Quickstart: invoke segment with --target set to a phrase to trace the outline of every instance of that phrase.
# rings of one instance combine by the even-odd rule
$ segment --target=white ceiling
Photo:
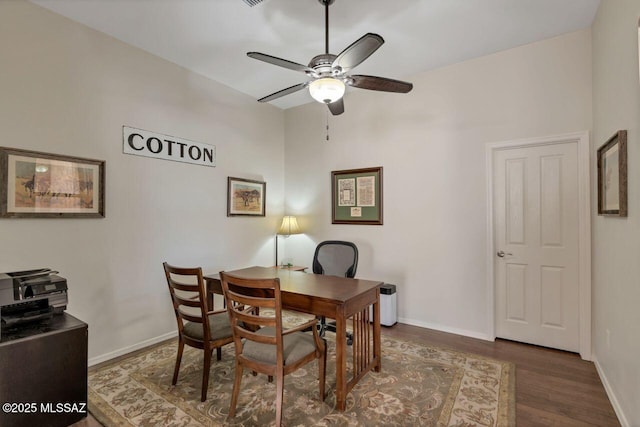
[[[309,79],[304,74],[248,58],[246,52],[257,51],[306,65],[316,55],[324,53],[324,7],[316,0],[266,0],[251,8],[241,0],[31,0],[32,2],[238,90],[257,99]],[[336,0],[330,9],[329,53],[337,54],[367,32],[379,33],[385,40],[385,44],[355,70],[355,74],[368,74],[410,81],[412,76],[424,71],[589,27],[594,19],[600,0]],[[282,108],[287,108],[313,101],[305,90],[270,102]]]

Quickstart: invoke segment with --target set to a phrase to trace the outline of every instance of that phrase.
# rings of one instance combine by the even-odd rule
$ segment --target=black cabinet
[[[39,426],[46,427],[65,427],[78,421],[87,416],[87,347],[88,333],[87,324],[68,314],[54,315],[49,321],[26,325],[14,330],[3,330],[0,341],[0,412],[0,426],[5,427]]]

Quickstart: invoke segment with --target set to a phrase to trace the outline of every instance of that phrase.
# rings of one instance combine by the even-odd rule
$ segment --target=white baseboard
[[[90,358],[87,363],[89,367],[93,366],[132,352],[152,345],[177,336],[177,331],[173,331],[138,343],[134,345],[122,348],[105,354]],[[480,334],[476,332],[452,328],[442,326],[442,325],[423,322],[411,319],[399,318],[398,322],[440,331],[479,339],[487,341],[494,341],[494,339],[484,334]]]
[[[172,332],[137,343],[134,345],[119,349],[99,356],[93,357],[88,360],[88,365],[89,367],[115,358],[132,352],[169,339],[177,336],[177,330]]]
[[[627,420],[622,409],[610,384],[603,370],[596,357],[593,357],[593,362],[595,366],[608,397],[611,403],[620,423],[622,427],[631,427],[630,423]]]
[[[494,338],[486,334],[478,333],[478,332],[446,327],[442,325],[438,324],[434,324],[417,320],[404,318],[399,318],[398,322],[406,324],[435,330],[464,336],[483,340],[488,341],[494,341]]]

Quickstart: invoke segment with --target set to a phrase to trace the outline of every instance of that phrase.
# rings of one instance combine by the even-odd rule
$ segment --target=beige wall
[[[640,252],[640,195],[638,191],[640,154],[640,89],[638,71],[638,20],[640,16],[640,3],[636,0],[603,0],[593,25],[593,112],[594,120],[592,146],[594,152],[618,130],[625,128],[628,132],[628,218],[594,217],[592,222],[593,232],[593,279],[594,329],[593,338],[596,363],[623,425],[634,426],[640,425],[640,322],[640,264],[637,259]],[[593,192],[592,200],[596,200],[595,170],[596,166],[594,157]]]
[[[593,29],[593,92],[592,87],[591,30],[581,31],[406,78],[416,84],[413,93],[404,95],[351,91],[346,97],[346,115],[328,118],[330,141],[326,141],[327,116],[324,107],[316,103],[282,112],[165,61],[24,1],[0,1],[0,127],[4,136],[0,145],[107,160],[107,216],[103,219],[0,219],[0,272],[49,266],[69,279],[69,312],[89,323],[91,359],[95,362],[173,333],[175,326],[160,265],[164,259],[177,264],[200,264],[207,271],[273,262],[273,231],[284,212],[298,215],[305,234],[281,241],[285,260],[309,266],[316,242],[331,238],[354,240],[362,251],[358,277],[378,278],[398,285],[399,317],[404,322],[486,338],[493,313],[486,313],[490,296],[486,281],[486,196],[485,143],[587,130],[593,127],[592,151],[618,129],[629,129],[629,219],[593,218],[594,349],[599,369],[623,423],[639,426],[640,380],[638,326],[638,227],[639,197],[634,193],[637,171],[638,90],[637,23],[640,8],[634,0],[603,1]],[[330,225],[330,170],[384,166],[385,214],[383,227]],[[208,168],[122,154],[122,124],[217,145],[218,167]],[[267,181],[267,218],[226,218],[226,176],[240,176]]]
[[[206,272],[254,264],[266,265],[273,262],[273,233],[283,205],[283,112],[130,46],[25,1],[0,1],[0,127],[4,146],[106,160],[106,219],[0,219],[0,272],[50,266],[69,280],[69,312],[89,323],[89,357],[101,359],[175,331],[176,327],[161,264],[164,260],[179,265],[201,265]],[[217,146],[217,167],[213,168],[122,154],[122,125],[132,126]],[[267,181],[267,218],[226,218],[227,175]]]
[[[485,161],[485,143],[589,130],[591,126],[591,59],[590,30],[585,30],[409,77],[415,89],[408,95],[353,90],[345,96],[346,114],[329,118],[330,140],[326,141],[326,115],[323,106],[315,103],[286,111],[285,176],[287,213],[298,214],[306,235],[289,237],[285,255],[298,264],[310,265],[315,243],[325,239],[343,239],[355,241],[361,251],[357,277],[381,279],[398,285],[398,316],[404,322],[484,338],[488,337],[493,314],[486,312],[490,296],[486,281],[487,215]],[[330,171],[373,166],[384,166],[384,226],[331,225],[330,197]]]

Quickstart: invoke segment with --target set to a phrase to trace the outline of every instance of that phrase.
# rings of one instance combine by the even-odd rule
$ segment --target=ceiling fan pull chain
[[[326,140],[328,143],[329,139],[329,111],[327,110],[325,110],[326,114]]]

